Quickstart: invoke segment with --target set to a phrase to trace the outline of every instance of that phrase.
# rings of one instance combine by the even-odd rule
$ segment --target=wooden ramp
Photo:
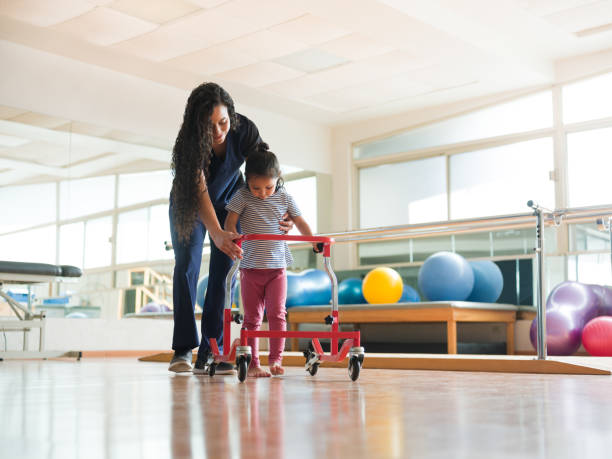
[[[550,357],[546,360],[538,360],[531,356],[500,356],[431,354],[394,354],[366,353],[363,368],[368,369],[434,370],[445,371],[522,373],[549,374],[596,375],[612,375],[612,357]],[[305,362],[304,356],[298,352],[284,352],[283,357],[283,364],[287,366],[303,366]],[[173,352],[164,352],[138,358],[140,361],[159,362],[170,362]],[[321,367],[346,367],[349,362],[346,358],[344,362],[332,363],[324,362]],[[260,358],[262,365],[267,365],[268,352],[260,352]]]

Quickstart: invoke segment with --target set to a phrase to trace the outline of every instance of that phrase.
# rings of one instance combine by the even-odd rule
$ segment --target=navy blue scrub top
[[[229,131],[226,138],[226,153],[223,159],[213,154],[209,167],[209,172],[207,182],[208,192],[214,207],[217,212],[224,212],[226,205],[237,190],[244,185],[244,180],[242,174],[239,169],[245,160],[249,152],[253,150],[258,143],[263,142],[256,126],[251,120],[241,114],[237,114],[239,121],[238,129]]]

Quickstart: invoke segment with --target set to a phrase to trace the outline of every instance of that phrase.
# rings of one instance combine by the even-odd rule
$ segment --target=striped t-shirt
[[[242,234],[273,234],[277,235],[284,234],[280,229],[280,222],[286,212],[292,217],[301,216],[300,211],[291,195],[282,187],[272,195],[265,199],[261,199],[253,195],[246,186],[237,191],[226,206],[226,210],[231,211],[239,215]],[[290,251],[285,241],[275,241],[255,240],[253,241],[244,241],[242,245],[243,251],[243,258],[240,264],[241,268],[269,269],[274,268],[287,268],[293,261]]]

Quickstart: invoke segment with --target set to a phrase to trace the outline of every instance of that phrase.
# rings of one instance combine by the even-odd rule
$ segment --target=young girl
[[[236,192],[225,208],[228,212],[225,222],[225,231],[237,232],[238,220],[244,234],[285,234],[279,224],[279,219],[287,212],[302,235],[312,236],[311,229],[302,216],[293,199],[284,188],[278,160],[265,143],[260,143],[254,151],[248,154],[245,171],[246,186]],[[245,315],[244,325],[247,330],[259,330],[263,319],[264,307],[268,319],[270,330],[286,330],[286,317],[285,303],[287,292],[286,267],[292,263],[292,256],[285,241],[265,241],[244,241],[240,274],[242,298]],[[281,364],[285,338],[270,338],[269,371],[261,369],[258,354],[258,339],[250,338],[248,343],[252,348],[252,361],[247,375],[253,377],[266,377],[285,374]]]

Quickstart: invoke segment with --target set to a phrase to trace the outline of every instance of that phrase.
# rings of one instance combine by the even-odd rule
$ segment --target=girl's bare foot
[[[275,376],[282,375],[285,373],[284,368],[279,364],[275,364],[271,366],[270,365],[270,370],[271,374]]]
[[[270,377],[271,373],[266,370],[262,369],[261,367],[257,366],[258,367],[253,367],[249,368],[248,373],[248,377],[257,377],[255,378],[264,377]]]

